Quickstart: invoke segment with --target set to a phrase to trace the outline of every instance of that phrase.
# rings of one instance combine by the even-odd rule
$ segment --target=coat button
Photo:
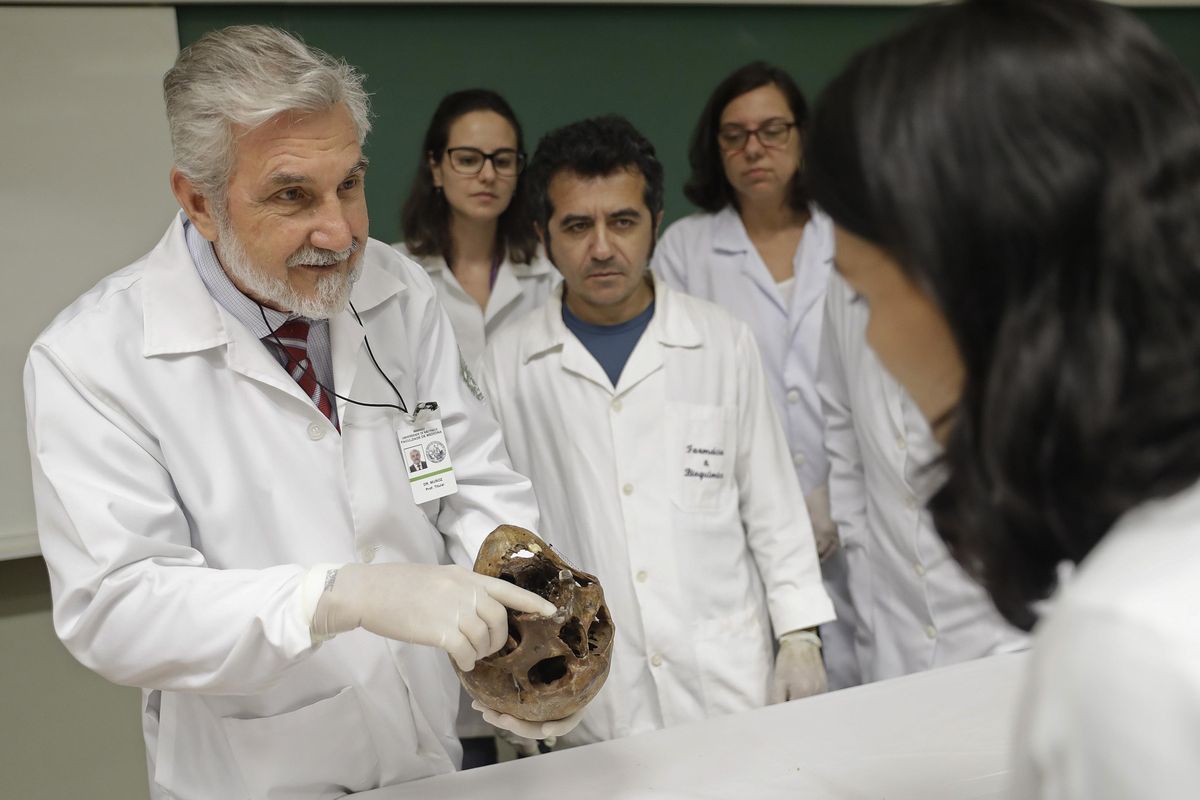
[[[913,567],[916,575],[923,577],[926,573],[926,569],[920,562],[914,563]]]
[[[650,662],[652,666],[657,667],[661,666],[663,662],[661,655],[656,654],[651,657]]]
[[[622,403],[619,398],[615,399],[611,402],[611,407],[614,412],[618,412],[622,410]]]
[[[925,633],[929,639],[935,639],[937,635],[937,630],[932,624],[925,626]]]
[[[647,579],[648,576],[646,570],[641,570],[636,573],[636,580],[639,582],[644,583]]]
[[[805,456],[801,452],[796,452],[793,456],[793,461],[795,466],[802,466],[805,462]]]
[[[799,402],[800,398],[800,394],[798,390],[794,389],[790,389],[786,394],[786,398],[789,403],[795,403]]]
[[[917,501],[915,497],[910,495],[905,500],[905,506],[910,510],[915,510],[917,507]]]
[[[313,423],[308,426],[307,431],[309,438],[314,441],[318,441],[324,437],[325,433],[324,427],[316,423]]]
[[[622,488],[622,492],[627,496],[631,495],[634,490],[633,484],[626,483]]]
[[[370,563],[374,561],[376,553],[380,547],[367,545],[360,549],[359,553],[361,561],[365,563]]]

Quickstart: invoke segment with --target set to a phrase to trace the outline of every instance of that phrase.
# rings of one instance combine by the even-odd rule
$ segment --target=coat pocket
[[[666,415],[669,481],[672,502],[682,511],[712,511],[736,504],[736,438],[734,432],[734,409],[722,406],[676,403],[668,403]]]
[[[333,798],[377,787],[380,781],[379,760],[354,689],[346,687],[333,696],[289,712],[261,718],[223,718],[222,725],[250,796],[255,800],[296,800],[300,798]]]
[[[764,609],[753,605],[732,614],[700,622],[696,625],[695,636],[699,676],[704,695],[706,717],[712,717],[766,706],[774,660],[773,643]]]

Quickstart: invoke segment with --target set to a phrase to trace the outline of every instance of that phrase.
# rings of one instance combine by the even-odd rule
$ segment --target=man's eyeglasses
[[[786,145],[790,139],[791,132],[796,123],[780,119],[772,119],[753,129],[734,124],[722,126],[717,132],[717,140],[720,147],[724,152],[736,152],[741,150],[747,145],[750,135],[754,135],[763,148],[780,148]]]
[[[506,148],[487,153],[472,147],[456,147],[445,150],[452,169],[459,174],[470,176],[480,173],[486,161],[491,161],[497,175],[508,177],[515,176],[524,168],[525,155],[513,149]]]

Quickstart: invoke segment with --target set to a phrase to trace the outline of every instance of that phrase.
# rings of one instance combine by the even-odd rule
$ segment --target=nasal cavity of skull
[[[566,676],[568,671],[565,656],[557,656],[539,661],[529,670],[528,677],[531,684],[536,685],[548,685]]]
[[[572,617],[562,628],[559,633],[559,637],[570,649],[576,658],[583,658],[587,652],[584,645],[584,633],[582,625],[578,618]]]

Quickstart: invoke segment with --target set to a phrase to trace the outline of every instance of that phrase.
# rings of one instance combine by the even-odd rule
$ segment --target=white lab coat
[[[1200,579],[1200,486],[1195,485],[1172,497],[1146,503],[1125,514],[1062,587],[1036,631],[1014,739],[1014,800],[1124,800],[1128,798],[1195,799],[1200,781],[1200,710]]]
[[[832,512],[847,560],[851,595],[860,620],[855,639],[865,681],[879,680],[1027,647],[1027,636],[1001,618],[982,587],[967,575],[949,553],[923,506],[937,483],[935,474],[924,468],[935,460],[937,451],[927,424],[903,389],[882,366],[865,340],[869,312],[864,303],[853,304],[851,288],[836,274],[829,279],[820,385],[826,414]]]
[[[542,304],[561,279],[560,273],[540,252],[527,264],[514,263],[507,257],[501,262],[486,309],[481,309],[477,302],[464,290],[442,256],[412,256],[403,242],[392,244],[400,252],[418,262],[427,270],[441,302],[449,317],[462,353],[472,368],[477,366],[486,346],[486,341],[498,331]]]
[[[105,279],[58,316],[35,342],[26,365],[25,386],[39,535],[51,578],[56,632],[78,660],[111,681],[144,688],[143,721],[154,798],[323,798],[453,770],[460,755],[452,730],[459,688],[445,654],[432,648],[395,643],[357,629],[314,648],[297,590],[311,564],[361,561],[469,564],[484,536],[499,522],[538,523],[530,483],[510,469],[498,429],[462,371],[453,334],[425,272],[381,243],[368,240],[361,277],[351,295],[366,328],[345,310],[330,320],[336,390],[364,402],[393,403],[395,396],[367,355],[363,334],[411,410],[417,401],[438,400],[460,488],[457,495],[417,507],[395,433],[398,411],[339,403],[340,435],[262,344],[210,297],[193,265],[178,218],[151,254]]]
[[[822,586],[810,525],[749,329],[719,308],[656,284],[656,310],[614,388],[600,365],[561,320],[561,288],[544,307],[493,339],[484,358],[484,389],[500,421],[515,467],[533,479],[542,507],[544,537],[579,567],[600,577],[617,631],[610,676],[567,743],[606,740],[765,705],[773,664],[773,635],[819,624],[834,616]]]
[[[652,266],[669,286],[720,305],[751,327],[760,350],[770,392],[782,421],[793,467],[805,496],[827,483],[828,464],[824,446],[824,419],[816,386],[826,286],[832,265],[834,246],[832,221],[814,208],[793,261],[794,283],[789,304],[751,241],[735,208],[727,207],[716,214],[698,213],[677,221],[666,230],[658,244]],[[823,649],[831,690],[860,683],[861,679],[854,646],[855,613],[848,595],[845,557],[837,551],[822,564],[826,587],[833,600],[838,619],[822,628]]]

